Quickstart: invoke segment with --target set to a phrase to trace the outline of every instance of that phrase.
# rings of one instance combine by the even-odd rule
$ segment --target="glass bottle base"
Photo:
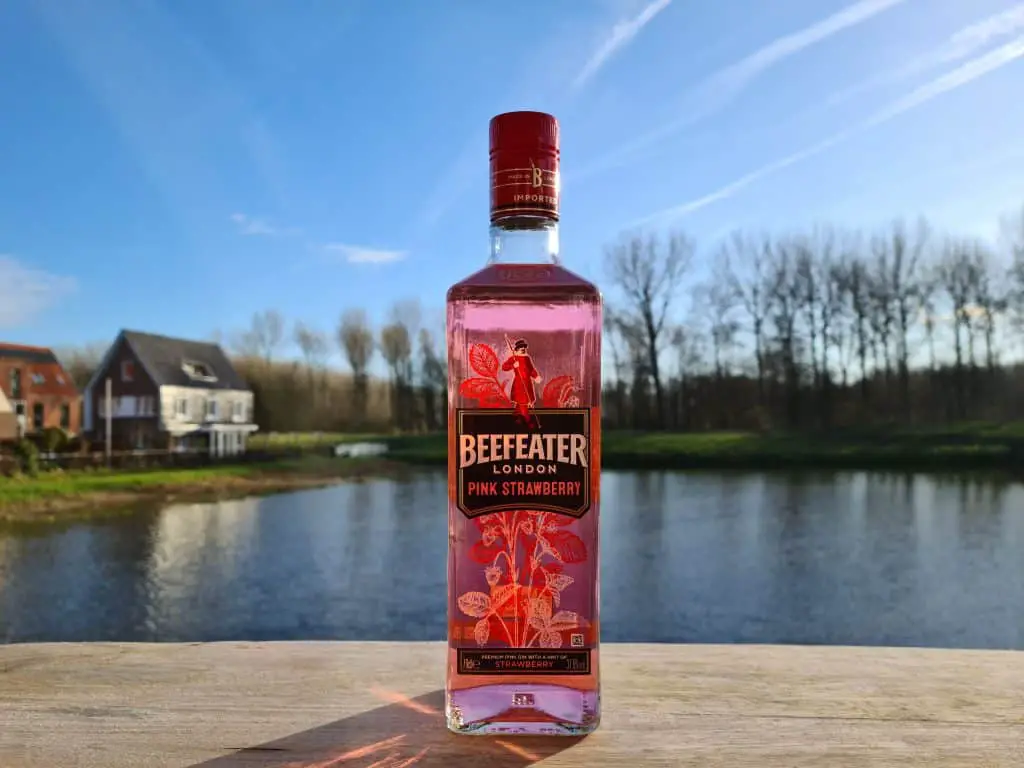
[[[562,686],[538,684],[495,684],[448,691],[446,698],[446,717],[448,729],[456,733],[470,735],[542,735],[583,736],[596,730],[600,721],[600,690],[580,690]]]

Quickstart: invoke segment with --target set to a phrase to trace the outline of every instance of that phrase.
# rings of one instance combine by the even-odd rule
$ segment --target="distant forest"
[[[851,426],[932,425],[965,420],[1004,421],[1024,419],[1024,365],[1014,356],[1024,338],[1024,214],[1003,220],[998,243],[940,234],[922,220],[911,225],[898,221],[879,232],[866,233],[825,226],[781,235],[739,232],[697,254],[697,244],[684,233],[630,235],[607,247],[605,255],[605,380],[603,415],[606,428],[644,430],[820,430]],[[249,328],[213,336],[225,346],[256,393],[256,419],[264,431],[433,431],[445,428],[446,372],[443,329],[423,321],[424,310],[413,300],[394,305],[385,324],[375,328],[360,308],[345,309],[333,331],[315,328],[271,310],[255,313]],[[61,350],[61,358],[79,383],[87,380],[104,349],[92,348]],[[377,354],[386,365],[386,379],[368,373]],[[345,368],[329,365],[339,351]]]

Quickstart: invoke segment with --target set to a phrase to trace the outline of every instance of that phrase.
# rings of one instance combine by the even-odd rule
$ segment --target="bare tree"
[[[728,282],[728,275],[719,270],[710,282],[697,286],[694,291],[694,305],[699,308],[706,324],[711,344],[715,377],[720,381],[724,379],[727,373],[729,355],[735,346],[739,325],[735,315],[738,303],[738,298]]]
[[[315,420],[318,412],[321,408],[325,388],[326,370],[330,347],[328,336],[323,332],[313,328],[301,322],[296,322],[293,332],[294,340],[304,359],[310,395],[312,400],[310,414]]]
[[[753,339],[758,388],[758,404],[763,406],[765,399],[765,363],[764,359],[765,339],[765,327],[771,311],[772,295],[767,286],[767,260],[770,249],[770,239],[767,235],[754,239],[736,230],[729,238],[719,251],[719,258],[732,290],[748,318]]]
[[[861,399],[865,405],[869,399],[869,386],[870,380],[867,361],[869,348],[871,343],[870,324],[871,305],[870,301],[871,289],[871,279],[864,261],[857,255],[853,255],[843,267],[842,282],[847,307],[851,316],[851,328],[855,349],[855,355],[859,364],[859,384]]]
[[[1006,300],[1011,326],[1020,334],[1024,334],[1024,207],[1017,214],[1011,217],[1006,217],[1002,222],[1003,237],[1007,244],[1011,261],[1007,276],[1007,291]]]
[[[249,328],[234,337],[231,345],[233,349],[244,357],[254,357],[261,358],[265,364],[269,366],[282,345],[285,337],[285,324],[283,316],[277,310],[264,310],[253,315]]]
[[[951,239],[946,242],[941,259],[937,266],[936,273],[937,283],[944,292],[950,306],[954,338],[955,368],[955,385],[956,403],[958,416],[963,417],[966,413],[966,401],[964,367],[964,346],[965,336],[970,349],[973,350],[973,333],[970,307],[973,291],[974,274],[973,259],[973,243]],[[974,362],[972,350],[970,354],[971,366]]]
[[[380,347],[382,355],[389,368],[391,381],[392,414],[399,429],[406,429],[412,425],[408,405],[408,392],[412,377],[412,338],[407,327],[399,321],[393,321],[382,328],[380,334]]]
[[[420,371],[420,386],[422,391],[425,426],[428,431],[439,429],[445,423],[444,412],[447,379],[446,366],[436,348],[433,336],[428,328],[422,328],[419,333]]]
[[[666,325],[670,308],[680,289],[691,262],[694,250],[693,242],[682,234],[673,234],[664,242],[654,236],[630,238],[610,248],[606,255],[606,265],[610,277],[623,293],[625,304],[620,311],[629,326],[642,331],[647,363],[654,389],[658,425],[665,427],[665,395],[660,366],[660,356],[666,345]]]
[[[895,221],[888,233],[873,238],[873,249],[876,256],[875,295],[880,304],[878,313],[881,321],[882,343],[886,349],[887,367],[889,338],[895,334],[895,352],[902,410],[905,418],[910,418],[910,391],[909,336],[911,323],[920,311],[922,303],[921,281],[918,273],[931,234],[923,219],[918,221],[914,234],[909,234],[903,221]]]
[[[76,386],[81,390],[86,386],[105,356],[108,344],[101,342],[94,342],[83,346],[73,347],[66,347],[55,350],[55,355]]]
[[[353,309],[343,312],[336,331],[338,344],[352,372],[353,378],[353,409],[356,423],[363,424],[368,404],[368,368],[375,350],[374,336],[364,310]]]

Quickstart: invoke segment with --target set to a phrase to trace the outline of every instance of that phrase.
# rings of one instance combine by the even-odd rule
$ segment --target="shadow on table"
[[[458,736],[447,731],[443,717],[444,691],[438,690],[413,699],[378,691],[377,695],[393,703],[315,728],[255,746],[240,748],[235,752],[196,764],[192,768],[442,768],[526,768],[579,742],[581,738],[551,737],[488,737]]]

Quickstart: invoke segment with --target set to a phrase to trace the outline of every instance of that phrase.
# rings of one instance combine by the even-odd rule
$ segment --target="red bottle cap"
[[[542,112],[522,111],[496,115],[490,122],[491,223],[514,216],[540,216],[554,220],[558,219],[560,186],[559,181],[559,126],[554,116]]]

